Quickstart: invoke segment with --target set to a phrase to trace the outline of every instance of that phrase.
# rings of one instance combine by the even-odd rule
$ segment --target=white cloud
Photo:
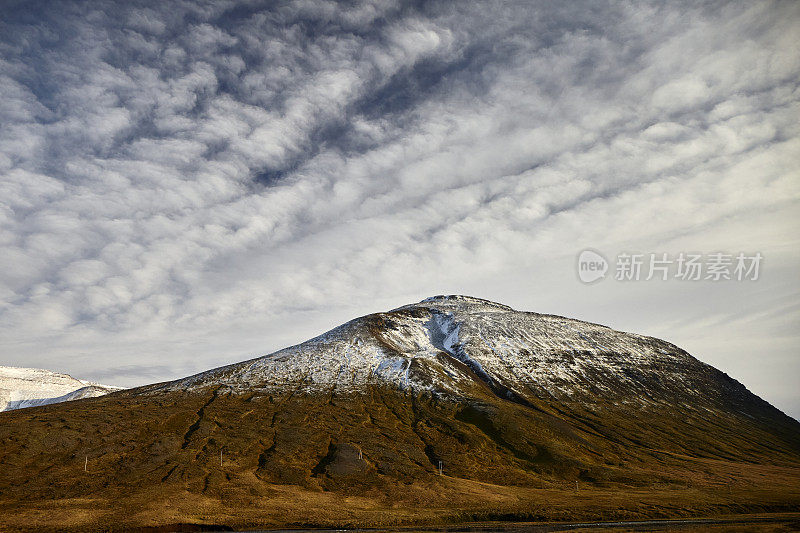
[[[676,243],[709,252],[720,246],[773,252],[776,269],[765,273],[764,294],[754,296],[759,312],[713,312],[722,322],[746,318],[753,337],[767,331],[777,306],[797,320],[799,310],[774,303],[779,294],[799,291],[793,277],[800,258],[790,242],[800,195],[798,172],[800,98],[795,83],[800,73],[798,7],[790,3],[728,4],[680,9],[665,4],[497,4],[488,8],[469,4],[435,3],[418,9],[385,1],[342,4],[311,0],[284,3],[270,12],[242,4],[153,3],[117,9],[115,4],[76,4],[37,15],[38,23],[12,12],[0,33],[0,122],[0,324],[5,364],[33,364],[93,377],[146,363],[157,369],[123,384],[173,377],[301,340],[358,314],[400,304],[438,292],[473,292],[533,310],[622,321],[669,336],[658,324],[669,323],[691,343],[698,335],[680,316],[694,316],[712,304],[658,307],[653,302],[672,299],[673,286],[645,290],[649,313],[627,314],[632,299],[604,289],[582,293],[565,267],[583,247],[659,251]],[[719,353],[731,353],[722,334],[700,344],[700,356],[726,366]],[[799,342],[796,334],[785,332],[781,354]],[[758,218],[761,230],[742,222]],[[734,369],[744,355],[731,354]],[[602,292],[602,306],[590,300]]]

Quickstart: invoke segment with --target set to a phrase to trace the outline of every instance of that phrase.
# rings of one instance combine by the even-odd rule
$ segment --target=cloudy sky
[[[129,2],[4,0],[0,34],[0,364],[49,368],[116,385],[130,386],[174,378],[292,345],[357,316],[445,293],[472,294],[528,310],[576,317],[667,339],[733,376],[786,412],[800,417],[800,89],[800,2],[515,2],[137,1]],[[758,281],[615,281],[613,262],[620,253],[762,253]],[[576,255],[586,247],[601,251],[612,263],[608,278],[587,286],[576,275]]]

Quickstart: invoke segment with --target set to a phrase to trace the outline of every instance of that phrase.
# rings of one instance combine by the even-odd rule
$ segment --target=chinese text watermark
[[[660,253],[621,253],[616,256],[613,268],[602,254],[594,250],[586,249],[577,256],[577,271],[579,279],[585,283],[592,283],[602,280],[610,270],[615,280],[620,281],[660,280],[665,281],[672,279],[683,281],[758,281],[763,256],[760,252],[750,253],[741,252],[729,253],[718,252],[705,254],[680,252],[676,254]]]

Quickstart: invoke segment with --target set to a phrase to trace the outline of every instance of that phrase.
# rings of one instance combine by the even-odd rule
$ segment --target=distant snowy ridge
[[[0,366],[0,411],[4,411],[50,404],[79,399],[101,396],[122,389],[118,387],[108,386],[74,378],[66,374],[58,373],[42,369],[12,367]]]

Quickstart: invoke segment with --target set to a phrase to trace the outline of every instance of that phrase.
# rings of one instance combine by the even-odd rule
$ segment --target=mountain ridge
[[[620,371],[619,379],[634,385],[636,381],[626,374],[635,371],[633,363],[653,363],[655,372],[659,365],[689,364],[692,371],[713,369],[736,386],[745,387],[733,378],[694,358],[676,345],[654,337],[617,331],[607,326],[557,315],[518,311],[508,306],[480,298],[458,295],[439,295],[381,313],[372,313],[349,321],[305,342],[262,356],[210,370],[164,384],[166,388],[202,387],[205,379],[209,384],[220,382],[246,391],[251,387],[268,389],[303,382],[310,389],[323,389],[336,383],[341,387],[343,374],[354,373],[355,384],[383,380],[390,383],[443,392],[453,392],[452,387],[436,388],[442,373],[468,380],[460,365],[447,365],[456,361],[464,364],[486,381],[498,384],[518,395],[524,395],[534,382],[539,394],[573,395],[568,385],[581,390],[592,387],[580,375],[591,370],[596,373]],[[518,320],[520,333],[510,334],[495,322]],[[441,354],[451,359],[439,360],[439,368],[419,369],[421,362],[432,366]],[[667,380],[677,377],[663,372],[659,377]],[[555,360],[554,355],[571,359],[567,363]],[[484,328],[493,334],[491,340],[484,338]]]

